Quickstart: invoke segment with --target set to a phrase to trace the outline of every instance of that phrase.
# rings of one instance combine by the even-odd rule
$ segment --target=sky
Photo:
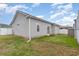
[[[73,26],[74,20],[75,18],[76,20],[79,8],[79,4],[77,3],[72,3],[74,4],[68,3],[11,3],[7,4],[0,4],[0,23],[9,24],[10,24],[13,19],[14,16],[16,12],[16,10],[19,10],[32,15],[43,19],[48,21],[54,23],[67,26]]]

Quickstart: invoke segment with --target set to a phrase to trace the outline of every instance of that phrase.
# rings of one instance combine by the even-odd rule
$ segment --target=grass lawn
[[[78,48],[79,46],[77,43],[76,39],[73,38],[75,37],[71,37],[67,35],[53,35],[55,36],[51,36],[47,37],[49,36],[45,36],[38,38],[36,38],[37,40],[34,41],[43,41],[51,43],[62,44],[63,46],[63,44],[67,46],[73,47],[74,48]],[[35,38],[34,38],[34,39],[35,39]]]
[[[33,38],[31,42],[29,43],[27,43],[27,39],[24,38],[19,36],[13,36],[15,35],[11,36],[13,35],[9,35],[5,36],[0,36],[0,55],[13,56],[31,56],[31,55],[35,56],[33,55],[38,56],[36,55],[40,56],[44,55],[42,56],[50,56],[48,55],[53,56],[55,55],[56,56],[62,55],[60,56],[65,55],[67,56],[68,55],[79,55],[79,46],[76,41],[73,37],[70,37],[66,35],[61,35],[49,36],[45,36],[38,38]]]

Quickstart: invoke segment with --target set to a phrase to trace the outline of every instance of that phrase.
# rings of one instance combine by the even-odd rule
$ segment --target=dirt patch
[[[41,54],[38,55],[49,55],[53,56],[51,55],[64,56],[70,56],[75,55],[73,56],[79,55],[79,49],[78,48],[74,48],[68,47],[62,45],[62,46],[57,44],[53,44],[45,42],[43,42],[37,43],[39,42],[35,43],[32,45],[32,49],[37,51]]]

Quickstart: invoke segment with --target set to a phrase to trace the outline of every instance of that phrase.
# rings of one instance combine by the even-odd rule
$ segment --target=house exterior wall
[[[76,37],[78,44],[79,42],[79,30],[76,30]]]
[[[0,35],[8,35],[12,34],[12,28],[0,28]]]
[[[68,29],[63,28],[62,30],[59,26],[55,25],[52,25],[52,34],[68,34]]]
[[[15,35],[24,36],[22,37],[27,37],[28,39],[29,35],[29,19],[30,19],[30,35],[32,38],[37,37],[43,36],[44,35],[48,35],[47,30],[47,26],[49,26],[50,27],[49,32],[49,34],[52,34],[51,28],[51,24],[40,21],[39,20],[30,18],[26,18],[26,16],[22,14],[18,13],[20,14],[17,14],[14,22],[12,25],[13,32]],[[37,25],[39,25],[39,32],[37,32]]]
[[[59,34],[59,26],[53,25],[52,26],[52,33],[56,35],[57,34]]]
[[[75,36],[75,39],[79,40],[78,38],[79,36],[79,22],[78,24],[79,20],[79,16],[75,21],[74,28],[75,34],[74,32]]]
[[[16,15],[14,23],[12,24],[13,34],[25,37],[28,37],[29,31],[29,21],[24,15],[19,13],[19,14]],[[27,20],[26,21],[26,19],[27,19]]]
[[[31,19],[30,22],[31,20],[31,37],[36,37],[41,36],[48,35],[47,30],[48,25],[49,27],[49,34],[52,34],[51,28],[51,24],[46,23],[35,19]],[[39,25],[39,32],[37,32],[37,25]]]
[[[55,26],[55,34],[59,34],[59,30],[60,30],[58,26]]]
[[[75,39],[77,39],[78,44],[79,42],[79,11],[78,14],[76,21],[75,19],[74,29]]]
[[[54,36],[55,32],[55,25],[51,25],[51,32]]]
[[[74,29],[68,29],[68,35],[70,36],[74,36]]]
[[[60,29],[59,32],[59,34],[68,34],[68,29]]]
[[[74,22],[73,27],[74,33],[74,37],[76,40],[76,23]]]

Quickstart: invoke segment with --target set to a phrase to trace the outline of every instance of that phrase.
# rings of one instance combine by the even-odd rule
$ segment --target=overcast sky
[[[62,3],[56,4],[58,3],[40,3],[42,4],[38,3],[26,3],[22,4],[24,3],[20,4],[22,3],[17,4],[13,4],[11,3],[9,4],[0,4],[0,23],[10,24],[11,20],[12,21],[15,14],[16,10],[20,10],[33,15],[34,16],[36,16],[44,19],[45,20],[55,23],[62,25],[67,25],[72,26],[74,22],[74,19],[76,19],[78,10],[79,10],[79,4],[75,3],[77,4]]]

